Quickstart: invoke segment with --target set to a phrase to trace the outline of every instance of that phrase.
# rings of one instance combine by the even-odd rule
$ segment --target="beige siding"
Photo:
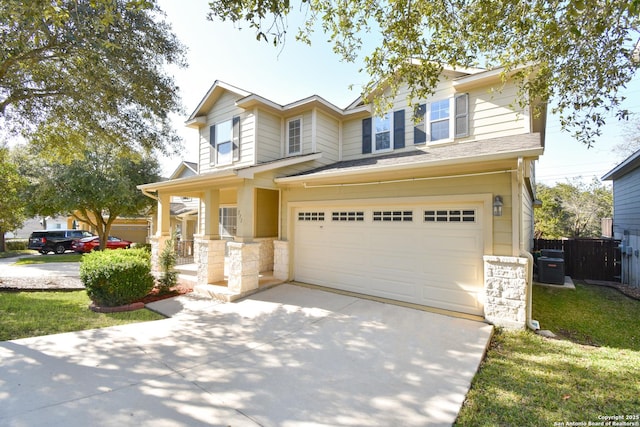
[[[235,103],[239,97],[231,92],[224,92],[216,102],[211,110],[207,115],[207,124],[200,129],[199,173],[205,173],[214,170],[215,166],[210,163],[211,152],[212,148],[210,144],[210,126],[230,119],[235,116],[240,116],[240,147],[241,151],[240,156],[240,161],[233,164],[234,167],[245,166],[253,163],[254,159],[254,125],[255,119],[253,111],[246,111],[240,108],[236,107]]]
[[[517,88],[512,85],[505,88],[500,92],[491,92],[489,88],[482,88],[469,93],[470,125],[471,135],[469,139],[486,139],[519,134],[526,133],[524,117],[521,109],[514,110],[514,104],[517,94]]]
[[[529,120],[520,108],[514,109],[513,105],[518,91],[514,85],[510,85],[503,88],[493,88],[489,86],[478,88],[469,92],[469,136],[454,140],[458,142],[487,139],[520,134],[529,132],[525,122]],[[344,140],[343,153],[343,159],[348,160],[362,157],[362,119],[346,120],[343,125],[343,136]],[[405,109],[405,150],[413,149],[414,143],[413,127],[413,109],[407,103],[408,91],[403,89],[393,100],[394,104],[393,111]],[[437,87],[433,96],[425,100],[420,100],[417,104],[428,103],[450,98],[456,94],[450,80],[442,80]],[[375,156],[375,154],[368,154],[364,156]]]
[[[282,119],[278,116],[263,110],[258,110],[257,117],[257,127],[258,129],[256,133],[257,137],[257,163],[272,161],[282,157],[281,147]]]
[[[322,164],[328,164],[337,162],[339,159],[339,128],[340,124],[338,120],[323,113],[318,111],[316,115],[316,130],[317,134],[316,139],[316,152],[321,152],[324,156],[318,161]]]
[[[521,238],[524,245],[524,249],[528,251],[533,251],[533,238],[534,216],[532,198],[526,186],[522,186],[522,202],[521,206],[523,219],[522,223]]]

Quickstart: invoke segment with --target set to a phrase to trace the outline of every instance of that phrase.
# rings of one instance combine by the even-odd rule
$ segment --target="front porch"
[[[259,238],[249,244],[217,239],[211,240],[196,235],[194,247],[194,262],[175,266],[179,281],[191,287],[196,294],[206,297],[228,302],[237,300],[258,291],[286,282],[288,278],[288,244],[273,238]],[[158,247],[160,239],[152,239],[152,248]]]
[[[226,302],[231,302],[256,292],[261,291],[282,283],[287,281],[275,276],[273,271],[267,271],[259,273],[258,278],[258,287],[254,290],[243,293],[234,293],[229,290],[228,283],[228,256],[225,260],[225,275],[223,280],[209,284],[198,284],[197,279],[197,273],[198,267],[196,263],[178,265],[176,267],[179,282],[193,289],[195,294],[206,298],[211,298]]]

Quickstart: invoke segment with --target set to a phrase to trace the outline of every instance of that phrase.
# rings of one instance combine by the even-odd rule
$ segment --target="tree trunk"
[[[0,252],[6,252],[6,246],[5,241],[4,232],[2,228],[0,228]]]

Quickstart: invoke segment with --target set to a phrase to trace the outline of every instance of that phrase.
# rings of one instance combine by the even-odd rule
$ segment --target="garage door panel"
[[[468,312],[476,312],[481,309],[478,302],[477,294],[473,293],[439,288],[433,289],[423,289],[422,301],[424,305],[434,306],[455,311]]]
[[[312,214],[296,212],[294,216],[294,279],[351,291],[475,314],[482,314],[482,306],[478,298],[483,286],[482,258],[484,247],[480,204],[434,208],[420,205],[404,205],[356,209],[361,213],[356,221],[332,220],[336,218],[348,218],[354,208],[340,207],[321,210],[325,220],[321,222],[297,221],[298,217],[309,218]],[[438,213],[440,222],[429,222],[425,212]],[[467,222],[461,222],[458,215],[466,208]]]

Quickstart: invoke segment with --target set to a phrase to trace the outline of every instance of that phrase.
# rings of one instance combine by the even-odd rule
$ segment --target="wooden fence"
[[[621,274],[621,256],[619,248],[620,240],[610,239],[580,239],[556,240],[534,239],[534,251],[538,251],[542,249],[560,249],[564,251],[564,257],[565,275],[570,276],[575,279],[587,279],[619,282]]]

